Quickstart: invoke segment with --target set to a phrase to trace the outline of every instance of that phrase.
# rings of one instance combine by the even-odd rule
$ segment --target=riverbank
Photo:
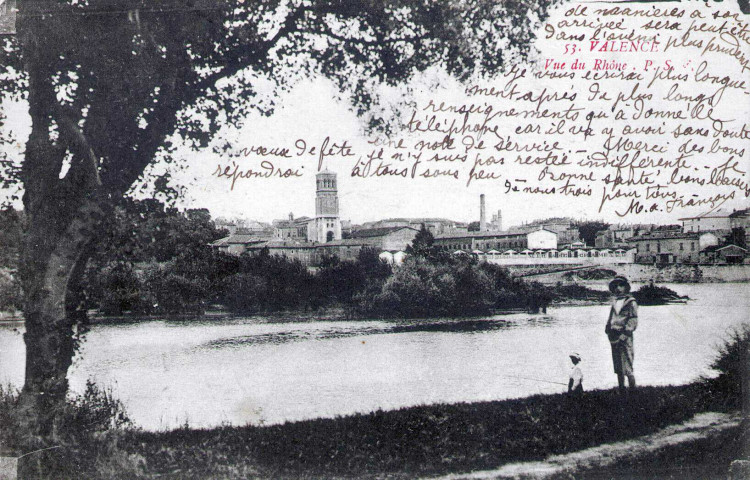
[[[266,428],[245,428],[214,431],[187,431],[148,435],[132,438],[136,445],[167,443],[177,456],[155,455],[156,450],[146,448],[139,451],[146,459],[161,460],[153,466],[162,474],[178,468],[182,469],[181,478],[213,477],[218,472],[214,465],[190,464],[203,445],[220,445],[213,458],[231,458],[244,450],[260,477],[272,478],[287,477],[388,476],[392,478],[409,478],[488,469],[512,462],[543,459],[552,454],[560,454],[651,433],[668,425],[685,421],[696,413],[710,409],[723,408],[705,396],[706,391],[698,384],[684,387],[650,387],[639,389],[624,398],[613,390],[589,392],[579,401],[563,395],[539,396],[507,401],[420,407],[327,420],[311,421]],[[241,471],[248,466],[234,465]]]
[[[70,444],[44,454],[55,466],[56,478],[289,478],[374,477],[411,478],[494,469],[512,462],[542,460],[551,455],[561,454],[653,433],[666,426],[683,422],[703,411],[732,411],[737,406],[723,396],[708,382],[675,387],[642,387],[623,395],[614,390],[587,392],[579,399],[560,394],[501,401],[422,406],[335,418],[304,421],[264,427],[223,427],[205,430],[186,427],[166,432],[152,433],[127,429],[114,432],[80,432],[69,440]],[[0,412],[0,422],[8,422],[7,412]],[[8,425],[0,425],[0,431],[8,431]]]
[[[633,283],[647,283],[651,281],[658,283],[703,283],[707,284],[716,283],[727,283],[750,282],[750,264],[725,265],[707,264],[672,264],[656,265],[634,264],[618,264],[610,266],[577,272],[558,272],[536,275],[533,279],[547,285],[553,285],[559,282],[599,281],[603,283],[608,282],[614,275],[605,276],[597,279],[591,278],[593,272],[600,271],[607,271],[627,277]],[[514,273],[518,275],[517,269]]]

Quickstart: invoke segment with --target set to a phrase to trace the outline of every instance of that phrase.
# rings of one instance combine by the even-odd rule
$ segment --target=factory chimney
[[[485,201],[485,196],[484,194],[480,194],[480,220],[479,231],[482,232],[486,231],[486,224]]]

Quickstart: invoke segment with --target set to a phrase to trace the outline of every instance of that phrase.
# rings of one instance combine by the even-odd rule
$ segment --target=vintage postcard
[[[0,0],[0,478],[63,478],[750,478],[750,174],[750,6],[747,1],[333,0]]]

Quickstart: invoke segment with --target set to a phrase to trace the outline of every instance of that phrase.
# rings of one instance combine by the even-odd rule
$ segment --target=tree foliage
[[[391,267],[379,258],[376,250],[369,248],[363,248],[359,253],[356,261],[332,262],[322,266],[316,275],[316,281],[319,285],[320,293],[324,298],[344,303],[351,303],[356,296],[369,288],[380,287],[385,280],[391,273]]]
[[[225,276],[217,299],[232,311],[239,313],[251,313],[299,308],[309,308],[316,297],[316,287],[313,275],[297,260],[289,260],[284,256],[270,255],[266,249],[259,254],[246,254],[241,257],[236,272]]]
[[[99,267],[108,262],[163,262],[177,258],[184,253],[199,257],[210,250],[209,243],[227,235],[227,230],[218,229],[214,224],[209,212],[205,209],[188,209],[183,212],[173,208],[169,208],[163,203],[154,199],[138,200],[124,199],[103,222],[100,233],[92,247],[92,265]]]
[[[585,221],[577,224],[580,237],[587,246],[595,246],[596,236],[598,232],[609,228],[610,224],[600,221]]]
[[[729,235],[724,243],[727,245],[734,245],[746,249],[748,248],[747,243],[747,237],[745,228],[741,227],[733,227]]]
[[[15,270],[18,266],[19,246],[21,242],[23,219],[23,213],[16,210],[12,207],[8,207],[0,210],[0,268],[6,268]]]
[[[434,246],[434,235],[426,228],[425,224],[422,224],[420,229],[404,252],[410,255],[422,258],[429,258],[434,256],[437,252],[437,250]]]

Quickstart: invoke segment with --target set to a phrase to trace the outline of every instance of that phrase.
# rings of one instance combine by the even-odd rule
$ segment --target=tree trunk
[[[50,255],[48,246],[32,241],[40,234],[50,234],[42,222],[31,222],[31,229],[37,228],[43,231],[29,231],[24,253],[25,305],[25,325],[26,363],[25,382],[20,401],[20,420],[23,430],[34,439],[55,437],[54,419],[60,408],[64,406],[68,387],[67,372],[75,352],[74,326],[75,320],[66,314],[66,294],[74,271],[81,271],[75,267],[85,254],[85,249],[93,237],[93,229],[100,220],[100,210],[94,201],[87,201],[77,212],[65,231],[55,242]],[[45,257],[45,262],[26,259]]]

